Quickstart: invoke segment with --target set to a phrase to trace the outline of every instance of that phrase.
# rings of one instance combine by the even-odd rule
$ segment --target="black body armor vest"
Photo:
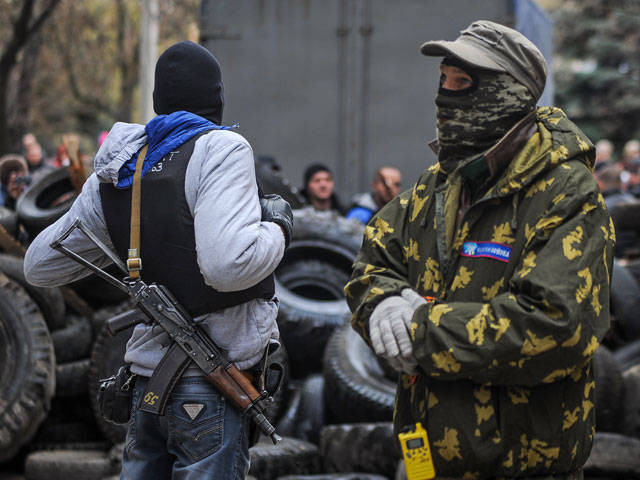
[[[195,244],[194,222],[185,195],[185,179],[187,167],[196,141],[201,135],[197,135],[167,155],[147,172],[141,180],[140,253],[142,260],[141,276],[146,283],[154,282],[166,286],[193,317],[244,303],[255,298],[271,299],[275,291],[273,274],[246,290],[234,292],[220,292],[205,284],[197,263]],[[99,188],[105,219],[110,237],[119,257],[126,263],[130,238],[131,204],[131,188],[119,189],[111,183],[101,183]]]

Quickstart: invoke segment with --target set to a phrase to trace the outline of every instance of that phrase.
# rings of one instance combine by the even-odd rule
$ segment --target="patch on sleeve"
[[[469,242],[464,242],[461,251],[461,255],[468,257],[481,257],[490,258],[507,263],[509,260],[512,248],[509,246],[503,244],[492,242],[475,242],[467,241]]]

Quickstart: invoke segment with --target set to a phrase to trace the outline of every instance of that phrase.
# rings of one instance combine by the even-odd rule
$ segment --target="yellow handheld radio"
[[[420,422],[417,422],[415,430],[397,434],[402,447],[405,467],[408,480],[432,480],[436,475],[426,430],[422,426]]]

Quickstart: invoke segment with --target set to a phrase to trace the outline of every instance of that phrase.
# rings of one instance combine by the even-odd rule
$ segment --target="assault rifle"
[[[148,323],[153,323],[161,327],[169,336],[204,373],[207,379],[223,396],[240,410],[249,414],[262,433],[270,437],[275,445],[281,438],[277,434],[274,427],[265,416],[263,402],[268,396],[266,391],[259,393],[248,379],[229,360],[227,355],[191,317],[173,296],[166,287],[153,283],[148,285],[139,278],[135,279],[128,276],[128,272],[122,261],[85,226],[80,219],[76,219],[71,226],[50,244],[51,248],[61,252],[130,296],[148,319]],[[66,247],[61,243],[77,228],[112,260],[115,265],[125,274],[125,278],[121,281]],[[125,325],[116,326],[117,331]]]

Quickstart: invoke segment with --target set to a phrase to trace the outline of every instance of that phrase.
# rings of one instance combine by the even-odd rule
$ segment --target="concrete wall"
[[[240,123],[240,131],[252,144],[256,154],[272,155],[281,163],[285,175],[295,184],[300,184],[305,166],[318,161],[334,169],[339,193],[344,201],[357,191],[367,190],[374,172],[380,165],[395,165],[403,172],[405,187],[409,188],[423,170],[436,159],[426,144],[435,137],[434,98],[437,90],[439,59],[421,56],[418,48],[426,39],[455,39],[460,31],[475,19],[486,19],[513,25],[513,1],[507,0],[203,0],[201,10],[201,42],[216,55],[223,68],[226,103],[224,119],[225,124]]]

